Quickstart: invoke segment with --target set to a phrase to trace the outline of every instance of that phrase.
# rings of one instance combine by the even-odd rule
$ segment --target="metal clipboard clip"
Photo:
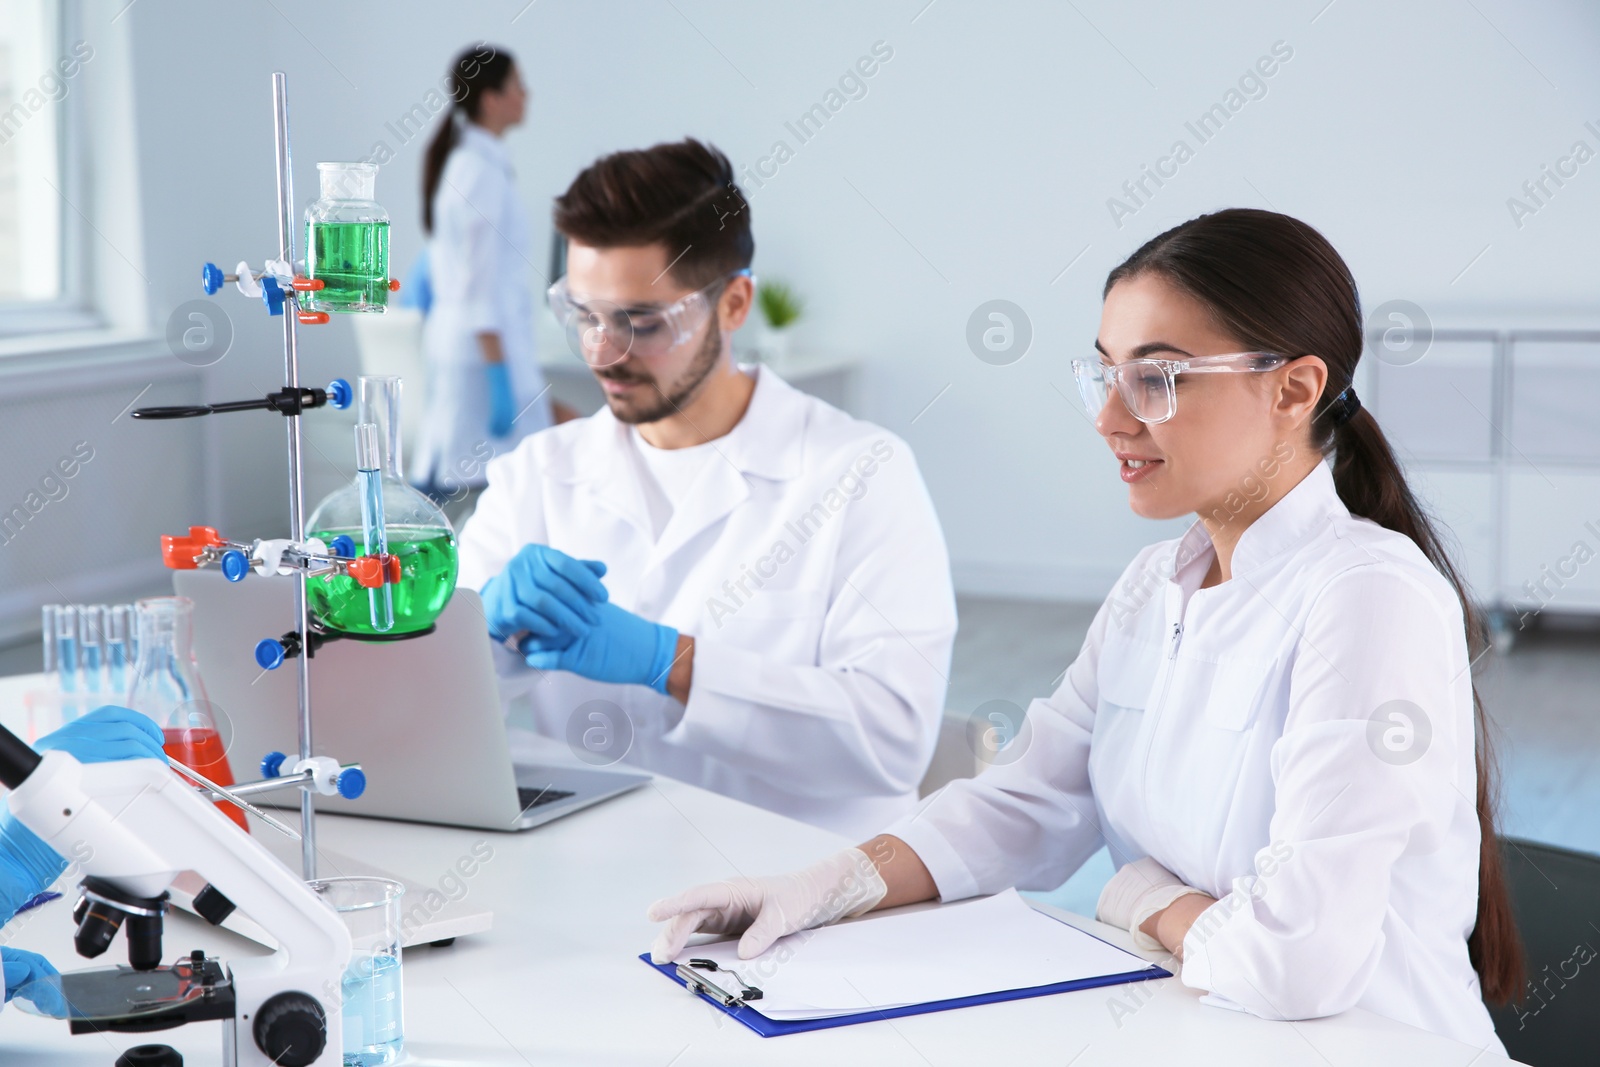
[[[729,968],[722,968],[713,960],[701,958],[691,958],[687,964],[677,964],[676,975],[684,981],[689,992],[702,994],[712,997],[728,1007],[733,1007],[763,998],[762,990],[746,983],[736,972]],[[733,994],[702,975],[700,971],[727,973],[741,986],[741,992]]]

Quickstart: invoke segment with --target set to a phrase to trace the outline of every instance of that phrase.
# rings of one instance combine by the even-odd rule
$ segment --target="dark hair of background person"
[[[1194,218],[1154,237],[1108,275],[1105,294],[1119,281],[1151,273],[1200,301],[1244,350],[1319,356],[1329,368],[1321,408],[1311,424],[1312,446],[1333,455],[1333,476],[1338,495],[1351,513],[1408,536],[1453,586],[1462,606],[1470,662],[1486,646],[1485,622],[1429,517],[1414,495],[1377,420],[1364,406],[1342,425],[1334,426],[1332,401],[1350,385],[1363,347],[1362,315],[1356,283],[1343,259],[1317,230],[1289,216],[1259,209],[1228,209]],[[1474,684],[1477,813],[1481,834],[1476,925],[1467,943],[1486,1000],[1500,1005],[1521,997],[1525,968],[1495,831],[1495,761],[1481,698]]]
[[[699,290],[751,265],[754,252],[749,206],[735,182],[732,165],[722,151],[689,137],[683,141],[658,144],[648,149],[621,151],[600,158],[577,175],[565,193],[555,199],[553,215],[556,229],[569,240],[597,248],[664,246],[670,263],[669,275],[681,285]]]
[[[431,233],[433,224],[433,201],[449,156],[460,140],[460,116],[469,121],[477,120],[483,91],[501,89],[515,66],[514,58],[505,49],[482,42],[458,54],[447,76],[449,94],[452,102],[424,152],[422,187],[422,216],[424,233]]]

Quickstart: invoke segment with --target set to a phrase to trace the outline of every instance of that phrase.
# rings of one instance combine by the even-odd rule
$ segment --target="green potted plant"
[[[805,309],[804,301],[793,287],[782,281],[774,280],[759,283],[756,293],[756,302],[765,325],[765,333],[758,350],[762,359],[769,362],[782,361],[788,354],[790,329],[801,318]]]

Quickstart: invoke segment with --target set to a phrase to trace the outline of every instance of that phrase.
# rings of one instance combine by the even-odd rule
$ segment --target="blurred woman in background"
[[[529,219],[516,189],[510,156],[502,136],[523,121],[527,93],[512,55],[497,46],[479,44],[458,55],[449,74],[452,104],[427,149],[423,169],[423,227],[429,235],[428,254],[433,298],[424,329],[423,345],[429,368],[426,414],[409,480],[436,498],[460,502],[483,487],[485,462],[552,423],[553,413],[535,351],[534,305],[528,266],[532,262]]]

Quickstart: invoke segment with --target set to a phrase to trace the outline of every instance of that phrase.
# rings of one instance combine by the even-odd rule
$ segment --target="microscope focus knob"
[[[327,1039],[325,1012],[315,998],[300,992],[284,992],[271,997],[259,1007],[253,1026],[253,1035],[258,1049],[281,1067],[309,1067],[322,1055]]]
[[[115,1061],[115,1067],[183,1067],[184,1060],[181,1054],[170,1046],[155,1044],[149,1044],[131,1047]]]

